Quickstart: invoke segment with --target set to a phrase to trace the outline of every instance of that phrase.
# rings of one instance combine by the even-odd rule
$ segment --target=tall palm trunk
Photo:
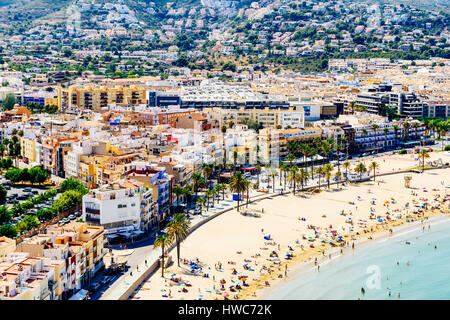
[[[179,235],[176,235],[176,239],[177,253],[177,262],[179,268],[180,266],[180,240],[178,236]]]
[[[237,210],[239,213],[240,209],[240,194],[238,191],[237,198]]]
[[[249,187],[247,187],[247,199],[246,208],[248,208],[249,200]]]
[[[164,255],[165,249],[164,251],[164,246],[162,246],[162,263],[161,267],[162,277],[164,277],[164,265],[165,267],[164,260]]]

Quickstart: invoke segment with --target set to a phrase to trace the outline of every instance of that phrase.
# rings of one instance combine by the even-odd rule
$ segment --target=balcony
[[[86,207],[85,209],[86,213],[99,215],[100,214],[100,210],[98,209]]]

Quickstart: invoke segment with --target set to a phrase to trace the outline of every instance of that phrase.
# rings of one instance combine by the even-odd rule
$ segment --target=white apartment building
[[[93,190],[88,194],[84,196],[82,201],[83,219],[90,224],[104,226],[106,234],[125,232],[132,231],[136,231],[141,229],[141,199],[148,197],[147,192],[143,187],[144,184],[135,180],[123,179],[115,183],[105,185],[97,189]]]

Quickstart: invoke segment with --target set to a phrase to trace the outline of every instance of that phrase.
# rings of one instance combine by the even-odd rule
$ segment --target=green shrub
[[[444,148],[445,151],[450,151],[450,145],[446,145]]]
[[[397,153],[402,155],[404,154],[407,154],[407,150],[405,149],[403,149],[401,150]]]

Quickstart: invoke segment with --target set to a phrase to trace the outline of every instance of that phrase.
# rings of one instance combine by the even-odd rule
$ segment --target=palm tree
[[[239,205],[240,200],[240,196],[246,189],[246,184],[244,176],[239,172],[237,172],[231,177],[229,187],[232,192],[236,192],[238,196],[238,200],[237,210],[239,211],[240,206]]]
[[[380,169],[379,168],[379,166],[377,162],[376,161],[372,161],[374,162],[371,162],[369,166],[369,170],[373,170],[373,176],[375,182],[376,170]]]
[[[214,188],[209,191],[211,191],[212,203],[212,207],[214,207],[216,196],[217,198],[218,193],[216,188]]]
[[[368,132],[364,127],[361,132],[363,136],[363,137],[364,146],[366,141],[365,138],[367,136]]]
[[[341,171],[337,171],[335,174],[335,175],[336,180],[337,186],[342,177],[342,173]]]
[[[442,121],[442,119],[440,118],[435,118],[437,119],[433,119],[432,122],[431,127],[432,125],[433,133],[434,137],[436,137],[436,133],[438,130],[439,126]]]
[[[415,121],[411,124],[411,128],[414,129],[414,139],[417,139],[418,134],[417,129],[419,126],[419,122]]]
[[[450,125],[450,123],[448,122],[444,122],[444,121],[440,123],[438,131],[441,141],[441,147],[443,152],[444,150],[444,138],[441,137],[445,136],[449,129]]]
[[[6,148],[4,144],[0,144],[0,149],[1,159],[3,159],[4,151],[5,153]]]
[[[430,156],[427,150],[425,149],[421,149],[419,153],[419,157],[423,158],[422,159],[422,172],[424,172],[425,162],[425,158],[429,158]]]
[[[202,209],[205,203],[205,199],[203,197],[199,197],[196,202],[196,204],[200,207],[201,215],[202,213]]]
[[[326,164],[325,166],[324,164],[323,170],[325,174],[325,176],[327,180],[328,189],[330,189],[330,179],[332,175],[333,167],[331,164]]]
[[[209,209],[209,199],[212,195],[212,190],[207,190],[205,193],[206,198],[207,196],[207,212]]]
[[[307,182],[309,179],[309,174],[302,168],[301,168],[298,173],[298,178],[301,185],[301,190],[303,191],[304,188],[303,187]]]
[[[246,208],[248,208],[249,198],[249,190],[252,185],[252,184],[249,180],[245,179],[244,180],[245,187],[246,193]]]
[[[395,145],[397,145],[398,140],[398,136],[399,126],[397,125],[393,125],[393,127],[395,135]]]
[[[260,175],[261,171],[261,167],[258,163],[255,167],[255,169],[257,172],[257,186],[259,189]]]
[[[198,183],[201,181],[202,177],[201,173],[197,172],[193,172],[195,173],[192,173],[192,179],[194,187],[195,195],[196,196],[197,196],[198,188],[200,184]]]
[[[341,144],[337,144],[336,147],[337,159],[338,171],[340,171],[340,154],[343,148],[343,145]]]
[[[266,164],[265,163],[266,174],[268,179],[267,183],[267,187],[269,187],[269,178],[268,169],[272,168],[271,167],[271,163],[270,162]]]
[[[325,142],[321,144],[321,148],[322,152],[329,162],[329,155],[331,152],[331,148],[329,143],[327,142]]]
[[[429,117],[426,117],[423,122],[424,126],[425,126],[425,130],[424,139],[430,134],[432,127],[432,123],[433,119]]]
[[[359,173],[360,177],[360,181],[362,181],[362,174],[368,171],[367,170],[367,169],[364,163],[358,163],[355,168],[355,170],[354,168],[355,173]]]
[[[299,182],[299,175],[297,166],[294,165],[291,169],[288,176],[288,181],[290,181],[292,185],[293,182],[293,194],[295,195],[296,188],[296,184],[298,180]]]
[[[193,186],[191,185],[187,185],[187,186],[183,188],[183,193],[182,193],[185,198],[185,208],[187,208],[189,203],[192,202],[189,200],[191,200],[193,192]]]
[[[304,163],[304,164],[307,169],[307,161],[308,149],[308,145],[304,143],[302,143],[301,145],[300,143],[299,149],[302,155],[303,155]]]
[[[321,178],[324,173],[324,168],[323,166],[319,166],[316,170],[316,174],[317,174],[319,178],[318,185],[320,191],[321,185]]]
[[[227,189],[227,188],[226,184],[222,183],[220,183],[215,186],[217,187],[215,187],[218,192],[222,191],[223,201],[224,199],[225,190]]]
[[[170,246],[173,242],[173,239],[167,234],[163,233],[163,234],[158,235],[156,239],[155,238],[154,246],[153,244],[154,249],[161,248],[162,253],[161,257],[162,261],[161,265],[162,277],[164,277],[164,262],[165,252],[165,248]]]
[[[184,188],[183,188],[180,186],[175,186],[174,188],[173,186],[172,192],[176,197],[176,203],[178,207],[179,205],[178,201],[179,197],[180,196],[184,194]]]
[[[275,192],[275,179],[278,175],[278,172],[276,170],[272,170],[270,174],[271,179],[272,177],[273,187],[273,192]]]
[[[283,169],[284,164],[283,161],[279,161],[279,166],[278,164],[279,172],[280,172],[279,175],[280,178],[279,181],[280,186],[282,186],[282,179],[284,170]]]
[[[286,182],[288,173],[290,170],[291,166],[289,164],[285,163],[284,163],[282,167],[282,169],[284,177],[284,188],[286,188]]]
[[[288,163],[289,161],[289,165],[291,168],[293,160],[295,160],[295,156],[291,153],[289,153],[287,157]]]
[[[180,265],[180,247],[181,243],[187,236],[190,228],[190,224],[189,220],[187,220],[185,215],[183,214],[176,214],[172,221],[168,224],[168,234],[170,238],[175,239],[176,244],[177,248],[177,261],[179,267]]]
[[[311,157],[311,178],[314,179],[314,159],[317,155],[317,151],[316,147],[312,146],[311,145],[308,149],[308,156]]]
[[[348,170],[350,167],[350,163],[347,161],[343,163],[343,167],[345,168],[346,172],[346,181],[348,181]]]
[[[404,134],[404,141],[406,142],[409,138],[409,130],[410,126],[411,126],[409,122],[405,120],[404,124],[403,122],[403,127],[405,131]]]
[[[207,183],[207,185],[209,185],[208,180],[211,175],[214,171],[214,164],[212,163],[203,163],[202,166],[201,165],[204,175],[204,177]]]

